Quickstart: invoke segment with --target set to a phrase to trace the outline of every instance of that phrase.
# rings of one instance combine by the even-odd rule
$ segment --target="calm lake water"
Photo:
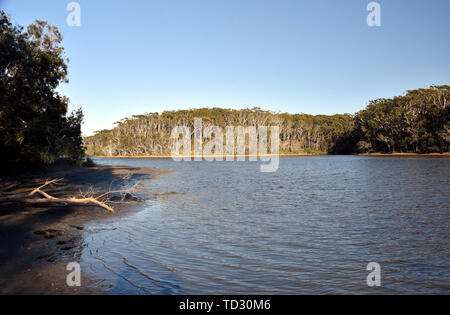
[[[146,182],[145,187],[153,197],[129,215],[94,223],[87,227],[82,255],[82,268],[101,280],[97,285],[109,293],[160,294],[346,294],[377,293],[396,294],[412,293],[425,294],[440,293],[449,294],[450,268],[449,220],[450,216],[450,159],[434,157],[382,157],[325,156],[315,157],[283,158],[277,173],[259,173],[260,162],[175,162],[171,160],[96,160],[102,164],[114,164],[166,168],[174,171]],[[366,268],[371,261],[381,264],[382,287],[370,289],[365,281],[369,273]]]

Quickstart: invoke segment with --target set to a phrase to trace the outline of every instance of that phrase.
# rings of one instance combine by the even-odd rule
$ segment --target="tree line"
[[[329,116],[317,115],[277,113],[262,110],[258,108],[238,110],[215,108],[206,108],[152,113],[126,118],[116,123],[115,129],[99,131],[93,136],[84,139],[88,155],[120,156],[170,155],[172,146],[171,131],[175,126],[185,126],[193,128],[194,118],[202,118],[204,127],[217,126],[224,128],[228,126],[280,126],[280,153],[314,153],[343,154],[381,152],[386,153],[401,152],[424,153],[449,152],[450,133],[448,101],[449,97],[449,86],[431,86],[430,88],[409,91],[403,96],[371,101],[367,108],[353,115],[347,114]]]
[[[97,132],[94,136],[85,138],[85,143],[87,147],[87,154],[92,155],[121,156],[170,155],[174,139],[170,136],[172,129],[176,126],[187,126],[193,130],[194,118],[201,118],[205,129],[210,126],[219,126],[225,130],[226,126],[253,126],[257,129],[261,126],[280,126],[280,152],[319,152],[333,150],[331,146],[335,137],[351,131],[354,119],[349,115],[323,116],[278,114],[268,111],[264,111],[258,108],[250,109],[236,110],[217,108],[203,108],[198,109],[171,111],[166,111],[162,113],[153,113],[130,117],[116,123],[116,128]]]
[[[401,152],[424,153],[441,153],[449,151],[450,135],[449,109],[450,91],[450,86],[445,85],[433,86],[426,89],[419,89],[408,91],[405,96],[400,96],[389,99],[379,99],[370,102],[366,109],[356,114],[355,119],[355,135],[359,140],[355,149],[362,152]]]
[[[44,21],[39,21],[29,26],[26,31],[20,26],[13,25],[10,18],[4,11],[0,11],[0,163],[3,168],[25,168],[41,164],[51,164],[61,157],[66,158],[76,163],[80,163],[85,154],[81,132],[81,127],[83,116],[81,108],[68,115],[69,99],[59,94],[56,90],[60,84],[67,81],[67,60],[64,53],[64,49],[61,45],[62,37],[57,28],[48,24]]]

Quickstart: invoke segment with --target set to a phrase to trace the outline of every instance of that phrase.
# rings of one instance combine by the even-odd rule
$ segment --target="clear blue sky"
[[[370,28],[366,23],[368,0],[162,0],[158,1],[144,0],[115,1],[97,0],[80,0],[82,27],[67,27],[66,22],[68,0],[0,0],[0,7],[10,13],[15,23],[27,25],[37,19],[46,20],[59,27],[64,37],[64,45],[69,59],[70,83],[63,86],[60,91],[69,97],[74,105],[81,105],[86,115],[83,130],[86,135],[98,130],[112,127],[114,122],[131,115],[175,109],[219,106],[229,108],[259,107],[281,112],[321,114],[353,113],[365,107],[369,100],[403,94],[407,90],[437,84],[450,84],[450,0],[379,0],[382,10],[382,27]]]

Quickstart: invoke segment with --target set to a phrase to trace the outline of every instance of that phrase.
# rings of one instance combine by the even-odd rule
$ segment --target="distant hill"
[[[99,131],[93,136],[84,139],[88,155],[105,156],[153,156],[170,155],[172,146],[171,131],[176,126],[186,126],[193,128],[194,118],[202,118],[204,126],[219,126],[225,130],[226,126],[280,126],[280,153],[320,152],[334,154],[342,154],[376,152],[404,152],[421,153],[448,152],[450,140],[449,107],[450,93],[449,86],[433,86],[427,89],[410,90],[403,96],[372,101],[366,109],[354,115],[346,114],[329,116],[317,115],[276,113],[262,110],[258,108],[238,110],[215,108],[206,108],[153,113],[122,119],[114,129]]]

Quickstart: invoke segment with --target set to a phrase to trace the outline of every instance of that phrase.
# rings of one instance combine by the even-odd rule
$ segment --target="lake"
[[[93,223],[87,227],[81,256],[82,268],[100,280],[96,285],[112,294],[128,293],[141,294],[407,294],[449,294],[450,266],[449,222],[450,214],[450,158],[430,157],[392,157],[318,156],[310,157],[282,158],[277,173],[259,173],[260,162],[175,162],[171,160],[129,159],[97,159],[96,163],[155,167],[173,170],[144,183],[144,187],[152,197],[130,214]],[[370,272],[365,269],[370,262],[377,262],[381,267],[381,287],[368,287],[366,279]]]

